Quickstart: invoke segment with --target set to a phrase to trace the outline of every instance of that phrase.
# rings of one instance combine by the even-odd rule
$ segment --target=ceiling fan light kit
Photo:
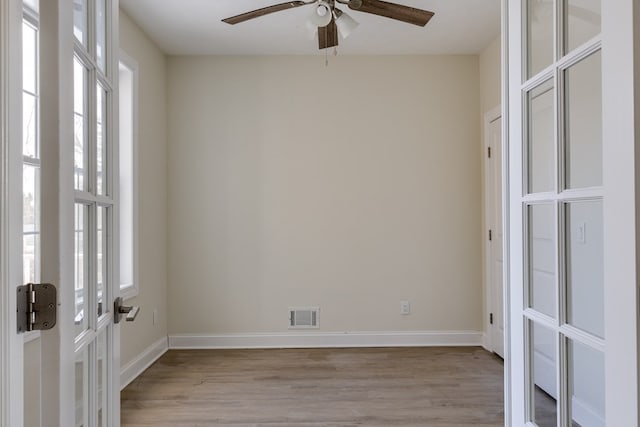
[[[335,8],[333,12],[334,17],[337,28],[338,26],[338,31],[342,39],[346,39],[350,34],[354,30],[358,27],[359,23],[346,13],[336,8]]]
[[[380,16],[423,27],[427,24],[434,14],[433,12],[402,5],[381,0],[315,0],[305,1],[299,0],[277,4],[223,19],[223,22],[233,25],[269,14],[290,9],[313,4],[313,10],[307,23],[317,28],[319,50],[338,46],[338,32],[344,40],[359,24],[353,18],[336,7],[336,3],[345,5],[351,10]]]
[[[314,10],[309,18],[312,23],[317,27],[324,27],[328,25],[331,21],[333,19],[332,15],[331,6],[326,1],[320,0],[314,8]]]

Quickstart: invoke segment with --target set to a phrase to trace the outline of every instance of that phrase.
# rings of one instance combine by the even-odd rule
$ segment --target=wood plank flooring
[[[429,347],[425,348],[299,349],[255,350],[191,350],[169,351],[122,392],[122,427],[151,426],[284,426],[344,427],[351,426],[428,426],[432,427],[473,426],[503,426],[503,365],[502,360],[478,347]]]

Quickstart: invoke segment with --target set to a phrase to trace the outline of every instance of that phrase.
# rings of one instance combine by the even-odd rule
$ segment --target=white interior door
[[[636,242],[638,238],[635,178],[636,172],[634,111],[640,103],[633,89],[637,83],[634,71],[634,21],[639,14],[632,1],[608,2],[597,0],[526,0],[503,3],[508,21],[509,205],[509,351],[510,425],[571,426],[638,425],[637,278]]]
[[[495,353],[504,358],[504,340],[503,259],[502,191],[502,123],[499,107],[485,115],[485,134],[486,154],[485,181],[486,219],[489,231],[487,247],[487,281],[488,285],[487,296],[487,303],[489,314],[489,329],[491,348]]]
[[[119,426],[119,333],[113,303],[119,292],[117,245],[118,210],[117,205],[117,78],[118,0],[24,0],[1,0],[2,70],[2,92],[2,123],[12,134],[3,135],[2,231],[2,267],[2,426]],[[52,283],[58,287],[58,314],[56,328],[23,338],[16,333],[15,308],[15,286],[34,281]],[[23,411],[23,402],[29,399],[29,409]]]

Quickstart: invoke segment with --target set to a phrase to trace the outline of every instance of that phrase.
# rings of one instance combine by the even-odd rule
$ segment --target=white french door
[[[28,406],[28,411],[40,411],[40,426],[119,426],[119,328],[114,323],[114,301],[118,295],[117,220],[117,92],[118,0],[29,0],[29,23],[23,27],[23,5],[21,0],[1,0],[0,33],[2,40],[2,166],[2,297],[2,411],[0,417],[2,427],[19,427],[24,425],[25,400],[41,403],[35,407]],[[23,337],[16,333],[15,304],[17,286],[22,284],[22,247],[29,249],[29,261],[35,258],[35,247],[42,256],[37,264],[41,281],[58,287],[58,313],[56,326],[37,337],[40,349],[40,375],[38,387],[42,400],[23,396]],[[37,94],[25,86],[24,107],[21,99],[23,84],[20,58],[22,30],[26,41],[37,34],[36,80]],[[34,192],[39,196],[39,214],[30,211],[25,217],[33,218],[27,242],[22,245],[22,162],[26,171],[38,169],[39,173],[25,173],[25,183],[35,188],[24,201],[25,209],[31,209]],[[30,134],[32,127],[39,134],[33,153],[22,149],[22,135]],[[33,112],[29,120],[23,120],[19,113]],[[31,105],[31,98],[37,99],[37,106]],[[28,69],[30,62],[26,61],[23,68]]]
[[[508,28],[508,149],[509,317],[510,321],[508,421],[509,425],[568,426],[638,425],[637,316],[638,312],[636,244],[637,240],[635,125],[636,98],[633,59],[639,55],[633,51],[634,15],[640,16],[630,0],[607,2],[599,0],[521,0],[503,2]]]

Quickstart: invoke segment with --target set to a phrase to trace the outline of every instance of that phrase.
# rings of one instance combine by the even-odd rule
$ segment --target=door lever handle
[[[139,306],[125,306],[121,303],[123,302],[121,297],[118,297],[114,302],[114,323],[118,324],[121,320],[123,314],[126,314],[125,321],[134,321],[138,314],[140,310]]]

